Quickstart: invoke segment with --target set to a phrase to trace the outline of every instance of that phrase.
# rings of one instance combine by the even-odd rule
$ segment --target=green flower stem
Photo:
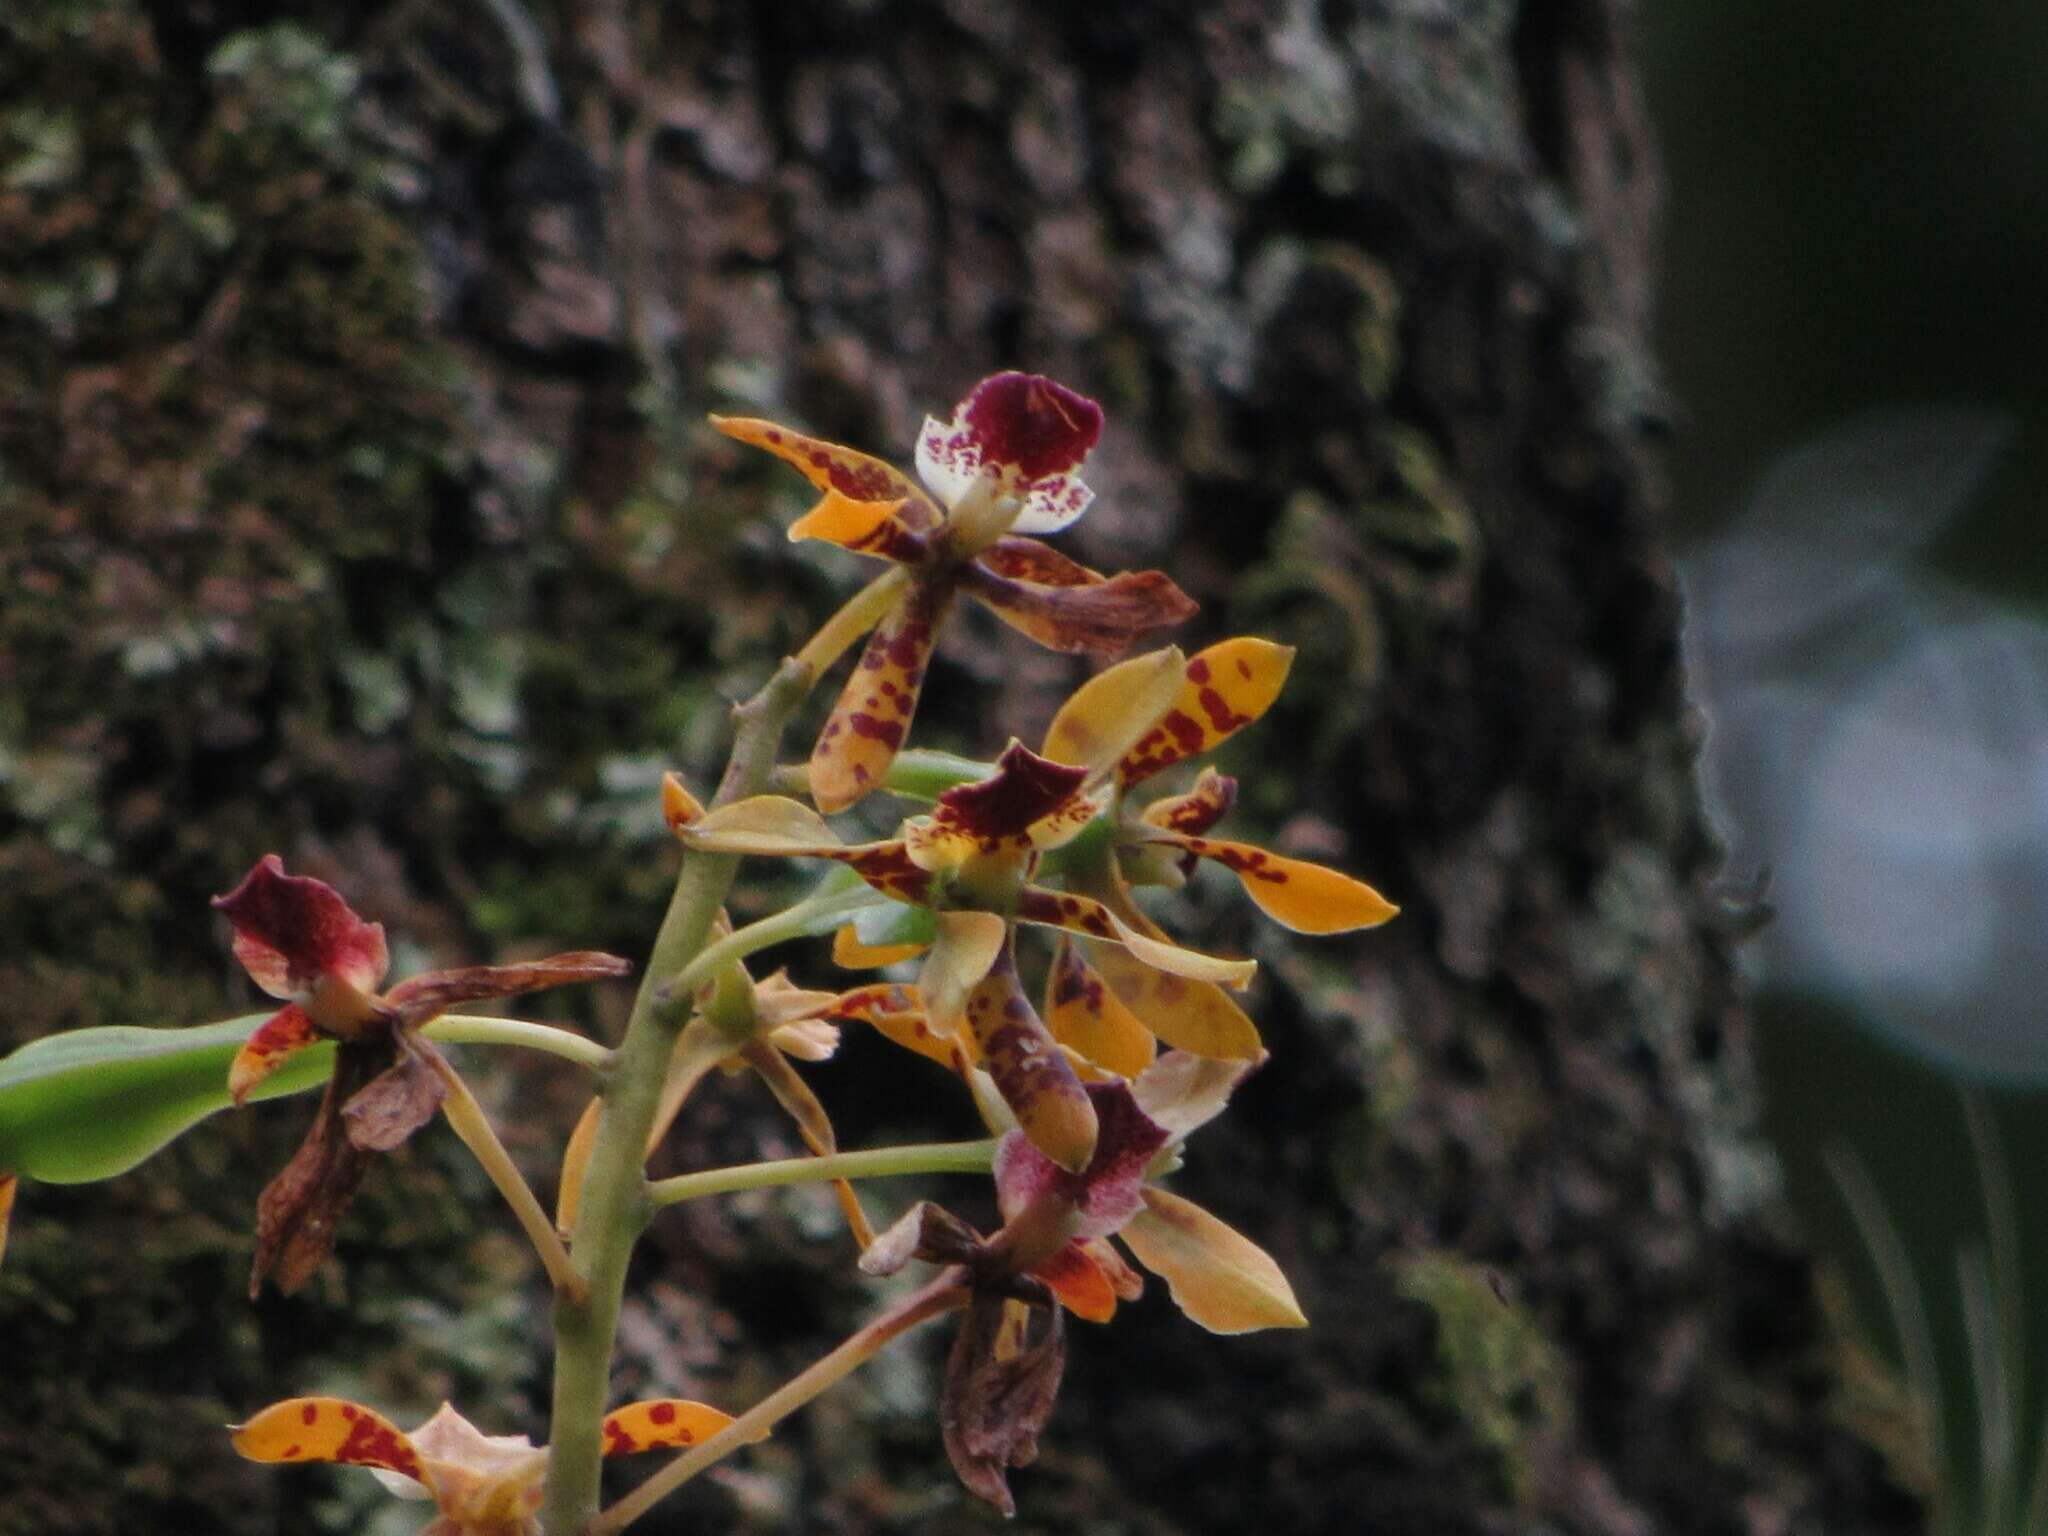
[[[910,579],[907,568],[896,566],[874,579],[837,611],[810,639],[793,660],[809,667],[814,678],[828,670],[845,651],[877,625],[900,598]]]
[[[739,928],[726,937],[706,946],[663,987],[657,1005],[668,1010],[687,1009],[694,992],[727,966],[772,945],[825,931],[820,925],[835,926],[836,920],[873,906],[886,905],[889,899],[864,886],[808,897],[781,912]]]
[[[451,1063],[439,1051],[421,1051],[447,1091],[440,1108],[449,1125],[477,1159],[507,1201],[533,1245],[558,1293],[580,1300],[586,1287],[555,1229],[493,1127],[485,1111]]]
[[[613,1055],[600,1124],[583,1180],[570,1254],[588,1289],[581,1300],[558,1291],[554,1312],[556,1342],[550,1465],[542,1525],[549,1536],[578,1536],[597,1515],[602,1421],[607,1404],[616,1327],[631,1251],[652,1210],[647,1198],[643,1164],[648,1136],[656,1120],[677,1039],[685,1022],[656,1005],[656,998],[704,947],[736,872],[738,857],[687,850],[621,1043]],[[816,674],[810,661],[790,657],[755,696],[737,708],[734,746],[714,803],[719,805],[760,792],[772,772],[783,726],[811,689]]]
[[[613,1052],[598,1042],[558,1027],[532,1022],[485,1016],[444,1015],[428,1023],[421,1032],[429,1039],[446,1044],[518,1045],[545,1051],[600,1073],[608,1066]]]
[[[992,1138],[973,1142],[922,1144],[765,1162],[675,1176],[649,1184],[647,1194],[657,1207],[711,1195],[821,1181],[942,1173],[989,1173],[998,1141]]]
[[[588,1525],[585,1536],[614,1536],[671,1492],[744,1445],[763,1437],[773,1425],[841,1380],[879,1353],[888,1343],[923,1322],[966,1306],[971,1294],[962,1272],[951,1268],[849,1337],[846,1341],[714,1435],[678,1457]]]

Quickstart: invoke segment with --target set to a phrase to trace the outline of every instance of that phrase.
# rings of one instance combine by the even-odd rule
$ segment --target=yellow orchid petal
[[[18,1189],[18,1178],[12,1174],[0,1174],[0,1260],[4,1260],[9,1224]]]
[[[964,1032],[941,1038],[929,1025],[919,988],[880,983],[841,994],[834,1004],[834,1016],[863,1021],[893,1042],[963,1076],[975,1063],[977,1055],[971,1036]]]
[[[1171,942],[1149,921],[1129,922],[1102,902],[1087,896],[1033,885],[1025,887],[1017,902],[1017,921],[1058,928],[1121,944],[1147,965],[1175,976],[1242,989],[1256,972],[1257,962],[1249,959],[1231,960],[1186,949]]]
[[[819,736],[809,764],[810,795],[828,815],[849,808],[882,782],[911,724],[940,627],[951,608],[954,590],[950,580],[920,579],[913,582],[901,601],[875,628]]]
[[[903,499],[867,501],[853,499],[831,490],[810,512],[789,527],[786,534],[792,542],[814,539],[834,544],[854,552],[869,554],[909,564],[923,557],[923,544],[901,514],[907,504]]]
[[[1121,783],[1131,785],[1185,759],[1209,750],[1264,714],[1281,691],[1293,657],[1294,649],[1254,637],[1238,637],[1205,649],[1187,663],[1184,680],[1172,705],[1118,764]]]
[[[1255,1059],[1264,1049],[1255,1025],[1222,988],[1210,983],[1194,981],[1154,969],[1117,944],[1090,942],[1085,947],[1091,964],[1135,1017],[1166,1045],[1204,1056],[1227,1059]]]
[[[921,487],[887,463],[845,447],[808,436],[766,419],[710,416],[712,427],[732,439],[766,450],[798,470],[816,489],[858,502],[899,501],[904,504],[898,514],[913,530],[936,527],[942,517]]]
[[[1002,953],[1008,927],[999,915],[981,911],[949,911],[936,914],[937,937],[927,956],[918,984],[930,1028],[941,1037],[956,1033],[970,997]]]
[[[235,1104],[241,1105],[259,1084],[282,1066],[294,1054],[317,1043],[323,1037],[309,1014],[297,1004],[288,1004],[255,1030],[231,1060],[228,1076],[228,1088]]]
[[[698,1443],[733,1423],[732,1416],[700,1402],[673,1398],[662,1398],[634,1402],[611,1412],[602,1420],[603,1454],[607,1457],[630,1454],[658,1448],[687,1447]]]
[[[1119,1234],[1141,1263],[1167,1281],[1171,1296],[1189,1318],[1212,1333],[1235,1334],[1276,1327],[1304,1327],[1308,1324],[1283,1273],[1269,1255],[1217,1218],[1187,1200],[1152,1186],[1141,1192],[1146,1206]]]
[[[883,967],[916,957],[929,947],[926,942],[868,944],[862,941],[855,926],[849,923],[835,931],[831,955],[835,964],[847,969],[869,969]]]
[[[1156,1050],[1154,1037],[1083,960],[1075,943],[1063,936],[1059,943],[1047,979],[1044,1020],[1056,1040],[1096,1066],[1114,1074],[1134,1078],[1153,1062]]]
[[[992,1081],[1026,1137],[1049,1160],[1076,1173],[1088,1166],[1098,1135],[1097,1113],[1067,1058],[1022,993],[1014,963],[1006,956],[976,987],[966,1004],[966,1018]]]
[[[1363,881],[1324,866],[1280,856],[1247,844],[1174,833],[1162,833],[1151,839],[1218,862],[1235,873],[1255,902],[1267,915],[1293,931],[1318,935],[1375,927],[1391,919],[1400,910]]]
[[[432,1489],[434,1483],[411,1439],[391,1422],[367,1407],[333,1397],[304,1397],[273,1404],[233,1430],[232,1444],[243,1457],[260,1462],[329,1462],[377,1468],[409,1477]]]
[[[1046,734],[1042,755],[1054,761],[1104,771],[1124,758],[1175,703],[1182,690],[1188,663],[1180,648],[1171,646],[1114,665],[1087,681],[1062,704]]]

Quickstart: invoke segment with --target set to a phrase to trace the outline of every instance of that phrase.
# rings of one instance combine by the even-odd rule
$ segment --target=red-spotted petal
[[[935,527],[942,516],[919,486],[887,463],[842,446],[822,441],[762,419],[712,416],[711,424],[724,435],[772,453],[801,472],[818,489],[857,502],[903,502],[896,514],[913,530]]]
[[[964,1032],[942,1037],[933,1030],[926,1018],[921,995],[916,987],[885,984],[854,989],[839,996],[832,1007],[833,1017],[863,1021],[893,1042],[961,1075],[974,1064],[977,1055],[971,1037]]]
[[[1150,1119],[1139,1106],[1128,1085],[1120,1081],[1087,1084],[1084,1092],[1092,1107],[1098,1129],[1091,1155],[1078,1172],[1057,1164],[1023,1134],[1011,1133],[998,1147],[994,1167],[999,1204],[1007,1222],[1036,1203],[1056,1199],[1072,1209],[1074,1237],[1103,1238],[1115,1233],[1142,1208],[1141,1192],[1146,1167],[1168,1140],[1167,1132]]]
[[[388,970],[389,960],[382,924],[364,923],[330,885],[310,877],[286,875],[279,855],[265,855],[233,891],[211,902],[232,924],[234,951],[260,988],[279,999],[304,999],[323,978],[333,977],[364,994],[374,993]]]
[[[1043,376],[1006,372],[984,379],[958,404],[950,424],[927,418],[915,451],[918,474],[947,508],[957,506],[980,477],[993,477],[1001,491],[1019,497],[1025,506],[1015,525],[1017,533],[1048,533],[1064,528],[1084,513],[1093,495],[1075,473],[1100,436],[1103,416],[1097,403]]]
[[[1237,780],[1205,767],[1193,787],[1186,793],[1156,800],[1144,809],[1140,818],[1146,825],[1195,836],[1203,835],[1233,807],[1237,794]]]
[[[1068,587],[1101,584],[1105,577],[1036,539],[1005,535],[979,553],[979,561],[996,575],[1013,580],[1051,587]]]
[[[1184,979],[1243,988],[1257,971],[1255,960],[1231,960],[1186,949],[1164,938],[1155,925],[1132,923],[1103,903],[1085,895],[1050,890],[1034,885],[1023,888],[1016,909],[1016,921],[1054,927],[1120,944],[1146,966]]]
[[[229,1068],[228,1087],[233,1101],[241,1106],[256,1086],[278,1069],[293,1054],[315,1043],[322,1038],[310,1016],[296,1003],[286,1006],[257,1028],[236,1054]]]
[[[1047,978],[1045,1020],[1054,1038],[1097,1066],[1117,1075],[1135,1077],[1154,1061],[1156,1050],[1155,1038],[1084,961],[1074,943],[1063,935],[1056,950]]]
[[[1363,881],[1320,865],[1276,855],[1252,845],[1161,831],[1151,839],[1221,864],[1237,875],[1248,893],[1267,915],[1294,931],[1317,935],[1352,931],[1384,924],[1400,910]]]
[[[1208,648],[1189,660],[1185,684],[1174,704],[1120,764],[1119,775],[1125,785],[1133,784],[1187,758],[1206,752],[1263,715],[1277,697],[1285,681],[1294,653],[1291,648],[1253,637],[1238,637]]]
[[[1012,627],[1052,650],[1105,657],[1117,655],[1151,632],[1187,621],[1198,607],[1163,571],[1122,572],[1102,582],[1084,585],[1047,585],[1000,576],[981,563],[972,563],[961,573],[962,588]]]
[[[881,783],[908,733],[940,627],[951,607],[954,588],[950,579],[915,579],[900,603],[874,630],[816,742],[810,763],[810,792],[819,809],[829,815],[852,806]]]
[[[1000,843],[1023,839],[1040,823],[1077,799],[1087,778],[1087,769],[1059,763],[1034,753],[1013,739],[998,761],[996,773],[987,779],[950,788],[941,794],[933,815],[936,822],[986,842]]]
[[[1097,1113],[1074,1069],[1022,993],[1013,961],[1006,952],[967,1000],[966,1017],[990,1077],[1033,1149],[1033,1156],[1067,1170],[1086,1167],[1097,1143]]]
[[[609,1457],[655,1449],[693,1446],[731,1424],[732,1416],[700,1402],[671,1398],[638,1401],[613,1411],[602,1420],[603,1454]]]
[[[376,1468],[406,1476],[432,1488],[431,1477],[411,1439],[388,1419],[364,1406],[333,1397],[304,1397],[273,1404],[233,1431],[232,1445],[243,1457],[260,1462],[328,1462]]]

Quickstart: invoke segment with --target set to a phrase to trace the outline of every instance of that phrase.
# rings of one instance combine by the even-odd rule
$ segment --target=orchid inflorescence
[[[1101,575],[1039,541],[1082,515],[1093,495],[1078,475],[1103,426],[1098,405],[1047,378],[1002,372],[918,434],[915,479],[881,461],[763,420],[712,417],[718,431],[787,461],[822,494],[788,532],[889,562],[739,713],[731,765],[709,809],[673,774],[661,802],[684,863],[622,1041],[614,1050],[547,1025],[451,1013],[459,1004],[627,974],[626,961],[593,952],[417,975],[382,991],[389,960],[382,925],[364,922],[333,888],[265,856],[217,906],[248,975],[281,1005],[235,1045],[221,1094],[236,1105],[286,1089],[331,1044],[322,1099],[303,1144],[260,1199],[251,1287],[298,1288],[322,1267],[370,1162],[442,1114],[484,1165],[534,1242],[558,1294],[553,1443],[482,1434],[448,1406],[409,1436],[372,1408],[328,1397],[295,1398],[260,1411],[235,1432],[235,1448],[258,1461],[330,1461],[369,1467],[398,1492],[435,1502],[439,1536],[613,1531],[927,1318],[963,1311],[940,1393],[942,1440],[965,1486],[1008,1512],[1007,1470],[1033,1457],[1065,1364],[1064,1314],[1105,1323],[1156,1274],[1191,1320],[1220,1334],[1306,1323],[1279,1266],[1250,1240],[1166,1187],[1185,1144],[1266,1056],[1258,1030],[1236,1000],[1256,966],[1180,945],[1138,904],[1136,889],[1177,886],[1204,859],[1231,871],[1262,911],[1294,932],[1328,934],[1376,926],[1396,910],[1370,887],[1342,873],[1213,834],[1234,803],[1236,783],[1208,766],[1185,789],[1140,803],[1138,791],[1256,722],[1280,693],[1292,652],[1256,637],[1230,638],[1190,656],[1169,645],[1096,674],[1059,709],[1035,751],[1016,739],[989,765],[906,746],[941,625],[964,594],[1042,645],[1107,659],[1194,613],[1194,604],[1160,571]],[[929,1282],[737,1419],[682,1398],[603,1408],[626,1260],[651,1211],[702,1194],[830,1179],[871,1276],[934,1265]],[[849,1023],[862,1023],[950,1074],[987,1134],[971,1142],[844,1152],[798,1064],[830,1057]],[[440,1042],[533,1044],[598,1071],[597,1093],[566,1145],[554,1217],[545,1214]],[[711,1068],[754,1074],[795,1122],[811,1157],[647,1181],[643,1165]],[[943,1206],[921,1201],[876,1234],[854,1181],[888,1175],[975,1172],[992,1177],[997,1223],[987,1233]],[[735,929],[721,906],[742,857],[823,861],[819,885],[787,910]],[[753,955],[789,939],[829,935],[840,967],[894,972],[855,986],[816,990],[750,969]],[[783,726],[825,670],[858,643],[862,648],[805,764],[775,766]],[[595,1469],[606,1454],[688,1447],[632,1495],[600,1513]],[[871,799],[914,802],[892,835],[849,841],[826,820]],[[8,1064],[0,1064],[0,1243],[16,1181],[44,1164],[9,1154]],[[1041,1007],[1025,989],[1026,966],[1042,965]],[[1048,935],[1042,957],[1020,932]]]

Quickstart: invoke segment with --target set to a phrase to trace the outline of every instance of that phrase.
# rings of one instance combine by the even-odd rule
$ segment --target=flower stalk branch
[[[926,1321],[967,1307],[972,1293],[963,1271],[948,1269],[893,1308],[862,1327],[839,1346],[714,1435],[677,1458],[590,1523],[583,1536],[615,1536],[666,1496],[744,1445],[765,1435],[775,1424],[829,1389],[875,1356],[892,1341]]]
[[[920,1144],[772,1161],[697,1172],[655,1181],[648,1186],[648,1198],[658,1207],[712,1195],[822,1181],[943,1173],[986,1174],[991,1170],[997,1141],[993,1138],[969,1142]]]

